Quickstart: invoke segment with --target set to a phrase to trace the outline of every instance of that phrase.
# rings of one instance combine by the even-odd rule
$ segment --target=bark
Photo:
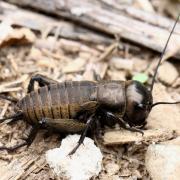
[[[41,11],[42,12],[48,13],[74,21],[98,31],[109,34],[114,35],[118,34],[123,38],[160,52],[163,50],[164,46],[174,22],[168,18],[162,17],[156,14],[147,13],[130,7],[124,7],[118,3],[114,0],[90,0],[85,0],[81,1],[75,0],[40,0],[36,1],[30,0],[7,0],[10,2],[24,6],[33,8]],[[171,40],[174,43],[170,43],[168,47],[173,50],[174,44],[180,48],[180,25],[178,24]]]
[[[53,18],[34,12],[33,12],[19,8],[17,6],[9,4],[4,2],[0,2],[0,7],[1,11],[0,16],[0,21],[3,21],[8,20],[14,25],[26,27],[31,29],[34,30],[42,32],[49,31],[49,33],[53,34],[57,34],[61,37],[69,39],[78,40],[94,43],[103,44],[101,43],[109,44],[113,42],[113,39],[110,38],[104,35],[97,34],[90,30],[77,26],[77,25]]]

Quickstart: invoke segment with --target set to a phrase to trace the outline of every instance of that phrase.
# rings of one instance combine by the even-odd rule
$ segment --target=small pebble
[[[180,146],[176,145],[150,145],[147,150],[146,156],[145,159],[145,164],[148,171],[150,175],[153,180],[179,180],[180,176]]]

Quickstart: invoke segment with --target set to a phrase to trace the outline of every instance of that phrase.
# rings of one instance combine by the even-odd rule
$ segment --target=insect
[[[131,81],[72,81],[60,83],[41,75],[37,75],[32,77],[29,83],[27,95],[19,101],[10,97],[6,97],[2,96],[0,97],[16,103],[16,108],[15,106],[16,113],[12,116],[0,119],[0,123],[10,118],[13,121],[24,119],[32,125],[32,129],[26,141],[13,147],[8,147],[4,146],[0,147],[0,150],[5,150],[12,151],[25,145],[30,145],[35,137],[38,130],[40,128],[50,127],[59,131],[62,132],[72,133],[81,132],[80,138],[77,144],[69,154],[72,155],[83,142],[89,129],[95,129],[97,134],[101,125],[113,126],[117,123],[123,128],[132,131],[143,133],[141,129],[146,123],[146,120],[152,108],[160,104],[176,104],[180,102],[161,102],[153,103],[152,93],[156,75],[171,36],[178,21],[179,17],[178,17],[170,34],[163,51],[155,71],[151,85],[149,89],[139,82],[130,80]],[[38,82],[40,87],[37,91],[34,88],[34,82]]]

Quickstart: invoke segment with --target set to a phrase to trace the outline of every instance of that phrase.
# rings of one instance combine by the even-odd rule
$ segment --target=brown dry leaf
[[[26,44],[33,43],[35,41],[36,37],[34,33],[30,30],[26,28],[14,29],[11,27],[10,23],[8,23],[2,22],[0,25],[0,33],[1,31],[0,38],[0,47],[8,46],[14,44]]]

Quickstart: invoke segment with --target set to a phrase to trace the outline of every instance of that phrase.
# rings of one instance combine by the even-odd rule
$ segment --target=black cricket
[[[74,154],[80,145],[81,145],[89,130],[98,136],[100,129],[105,125],[112,127],[117,123],[123,128],[131,131],[138,132],[143,134],[142,128],[145,126],[147,118],[152,108],[160,104],[176,104],[180,102],[159,102],[153,103],[152,93],[156,75],[171,36],[178,21],[179,15],[176,21],[169,36],[156,68],[151,85],[149,89],[141,83],[137,81],[102,81],[98,77],[96,82],[90,81],[72,81],[60,83],[41,75],[36,75],[31,78],[28,88],[28,94],[19,101],[11,97],[7,97],[0,94],[0,98],[8,100],[16,104],[15,109],[16,113],[12,116],[0,119],[0,123],[8,119],[12,122],[19,120],[25,120],[33,127],[26,141],[11,147],[1,146],[0,150],[14,151],[18,148],[26,145],[29,146],[33,141],[37,133],[40,128],[51,128],[56,130],[56,131],[68,133],[74,133],[81,132],[80,138],[76,146],[72,150],[69,154],[70,155]],[[38,82],[40,87],[37,91],[34,88],[34,82]]]

